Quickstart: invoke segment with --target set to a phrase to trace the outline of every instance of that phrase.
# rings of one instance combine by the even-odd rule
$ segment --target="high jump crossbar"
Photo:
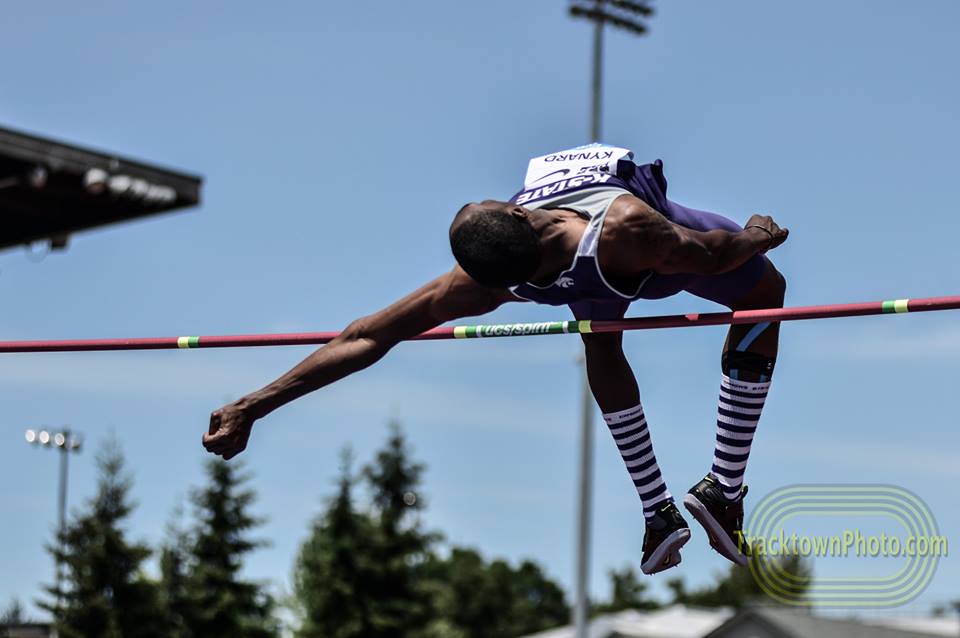
[[[746,324],[889,314],[912,313],[960,309],[960,295],[916,299],[898,299],[872,302],[705,313],[628,318],[611,321],[556,321],[524,323],[453,326],[433,329],[408,339],[412,341],[568,334],[602,333],[701,326]],[[317,345],[326,344],[339,336],[338,332],[299,333],[111,339],[0,341],[0,353],[103,351]]]

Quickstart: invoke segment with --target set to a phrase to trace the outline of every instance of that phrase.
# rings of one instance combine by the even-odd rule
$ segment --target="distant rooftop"
[[[0,625],[0,632],[6,631],[6,634],[0,633],[0,635],[4,635],[10,638],[49,638],[52,634],[51,625],[44,623],[28,623],[30,624]]]
[[[53,248],[64,248],[70,235],[78,231],[190,207],[199,204],[202,179],[197,176],[125,158],[115,154],[89,149],[0,127],[0,213],[4,222],[0,225],[0,249],[47,240]]]
[[[814,615],[807,610],[767,606],[749,607],[736,612],[728,608],[710,609],[674,605],[664,609],[648,612],[630,610],[598,616],[591,619],[587,638],[929,638],[937,636],[956,636],[960,626],[955,618],[946,617],[866,619]],[[575,638],[575,628],[569,625],[519,638]]]
[[[664,609],[648,612],[642,612],[631,610],[597,616],[591,619],[588,634],[588,638],[701,638],[733,616],[733,610],[724,608],[710,609],[673,605]],[[522,638],[575,638],[575,628],[571,625],[527,636]]]
[[[939,634],[892,626],[886,626],[878,624],[867,624],[864,620],[856,618],[839,618],[814,615],[805,610],[774,607],[757,607],[742,610],[735,616],[703,638],[800,638],[928,638]]]
[[[953,638],[960,637],[960,619],[952,615],[945,615],[937,617],[908,616],[887,618],[872,618],[864,620],[865,623],[912,631],[937,636],[947,636]]]

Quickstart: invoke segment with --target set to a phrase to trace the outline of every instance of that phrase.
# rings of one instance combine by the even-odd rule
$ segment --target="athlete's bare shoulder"
[[[638,197],[628,194],[619,196],[610,206],[604,220],[603,234],[611,238],[620,240],[629,239],[633,241],[642,238],[644,234],[656,233],[666,220],[661,214]]]
[[[642,200],[632,195],[626,194],[617,198],[610,206],[605,217],[600,241],[599,254],[602,268],[606,271],[626,275],[632,274],[651,266],[661,259],[664,251],[672,247],[675,231],[673,226],[665,217]]]

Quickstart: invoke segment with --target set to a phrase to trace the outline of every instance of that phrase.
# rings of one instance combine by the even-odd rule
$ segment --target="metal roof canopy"
[[[173,171],[132,160],[0,127],[0,249],[48,239],[52,248],[63,248],[73,232],[194,206],[199,203],[202,179],[194,175]]]

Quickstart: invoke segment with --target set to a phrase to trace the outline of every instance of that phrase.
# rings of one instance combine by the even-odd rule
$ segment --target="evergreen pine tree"
[[[133,481],[124,469],[124,460],[118,443],[112,439],[106,443],[97,457],[99,476],[97,493],[68,524],[58,544],[48,546],[48,550],[65,568],[65,577],[61,591],[54,586],[46,587],[48,594],[63,603],[42,602],[41,606],[54,614],[56,629],[62,638],[84,638],[90,636],[109,638],[148,638],[164,636],[160,622],[156,587],[141,574],[140,567],[152,552],[146,545],[128,542],[122,525],[136,506],[129,499]]]
[[[394,422],[386,446],[376,454],[374,462],[365,467],[364,476],[371,491],[374,518],[377,532],[371,558],[378,567],[365,593],[369,602],[370,638],[403,638],[424,635],[434,615],[430,592],[420,576],[437,536],[423,531],[418,514],[425,507],[419,491],[424,466],[411,460],[404,435]]]
[[[343,454],[337,494],[329,503],[325,511],[315,519],[309,536],[300,549],[295,563],[293,593],[297,609],[303,619],[297,634],[298,638],[361,638],[369,635],[372,630],[369,622],[368,599],[364,594],[373,581],[377,568],[372,556],[375,528],[370,517],[356,510],[353,499],[354,478],[351,472],[351,456],[348,449]]]
[[[160,549],[159,565],[160,569],[160,601],[166,635],[170,638],[191,638],[192,635],[187,624],[193,604],[188,589],[190,536],[181,526],[180,521],[182,510],[178,509],[167,529],[167,537]]]
[[[25,610],[21,601],[17,598],[12,598],[6,607],[0,615],[0,624],[10,625],[19,624],[23,624],[27,622]]]
[[[250,531],[263,522],[250,514],[249,510],[255,499],[255,492],[242,487],[249,478],[240,474],[240,465],[213,459],[206,463],[207,486],[195,491],[192,498],[197,521],[190,545],[189,564],[184,590],[190,603],[183,611],[184,623],[190,636],[206,638],[268,638],[279,634],[278,624],[271,614],[275,603],[262,584],[244,581],[240,574],[245,556],[265,543],[248,538]],[[182,567],[181,558],[168,553],[168,568],[173,578]],[[170,582],[167,587],[175,590],[174,583]]]
[[[336,495],[312,525],[311,533],[300,549],[293,572],[294,601],[303,621],[297,637],[303,638],[511,638],[567,623],[570,614],[561,588],[545,576],[537,565],[528,561],[515,568],[503,561],[488,563],[474,550],[454,548],[447,558],[441,559],[433,552],[440,535],[424,531],[418,516],[425,504],[419,493],[424,466],[412,460],[403,434],[395,424],[385,445],[363,471],[364,482],[370,488],[371,504],[369,511],[358,510],[353,497],[354,479],[346,462],[342,467]]]
[[[12,598],[7,606],[0,615],[0,638],[6,638],[9,636],[8,627],[18,625],[24,624],[28,622],[23,605],[18,598]]]

